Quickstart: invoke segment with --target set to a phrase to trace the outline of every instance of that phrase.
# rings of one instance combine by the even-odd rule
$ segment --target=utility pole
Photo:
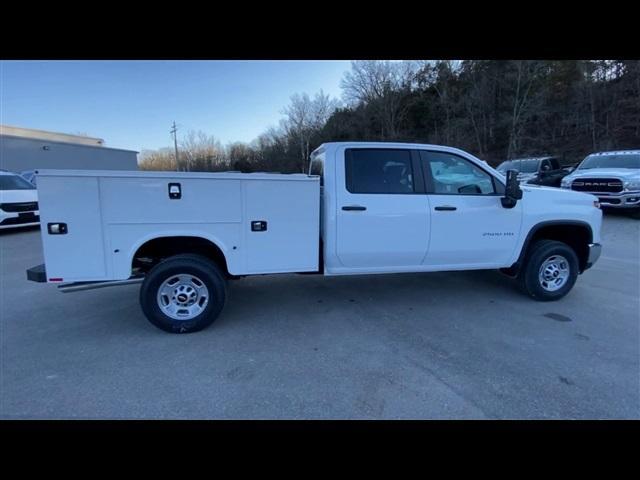
[[[180,165],[178,153],[177,140],[177,127],[175,123],[175,121],[173,121],[172,130],[169,132],[172,133],[174,137],[174,145],[175,151],[176,165],[177,171],[180,171]]]

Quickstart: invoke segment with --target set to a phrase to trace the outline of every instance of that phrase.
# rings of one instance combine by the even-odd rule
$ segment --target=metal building
[[[127,170],[138,170],[136,151],[104,147],[104,140],[97,138],[0,125],[0,169],[17,172],[40,169]]]

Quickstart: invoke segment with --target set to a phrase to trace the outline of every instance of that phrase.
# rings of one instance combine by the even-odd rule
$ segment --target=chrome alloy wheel
[[[570,265],[566,258],[560,255],[552,255],[543,262],[539,271],[539,282],[543,289],[551,292],[556,291],[563,287],[569,278],[570,274]]]
[[[163,313],[169,317],[176,320],[190,320],[196,317],[203,312],[207,305],[209,300],[209,293],[205,284],[196,276],[189,274],[179,274],[171,276],[164,281],[158,289],[157,300],[158,306]]]

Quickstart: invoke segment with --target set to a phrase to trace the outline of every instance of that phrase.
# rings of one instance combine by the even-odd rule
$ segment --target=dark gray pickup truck
[[[518,179],[523,183],[556,187],[560,187],[562,179],[572,171],[574,167],[562,167],[559,161],[556,157],[548,156],[547,157],[527,158],[509,160],[502,163],[496,169],[504,174],[507,170],[518,170]]]

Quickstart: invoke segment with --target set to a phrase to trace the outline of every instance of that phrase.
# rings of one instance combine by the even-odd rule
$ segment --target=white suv
[[[2,170],[0,173],[0,229],[39,225],[39,214],[37,190],[35,186],[17,174]]]

